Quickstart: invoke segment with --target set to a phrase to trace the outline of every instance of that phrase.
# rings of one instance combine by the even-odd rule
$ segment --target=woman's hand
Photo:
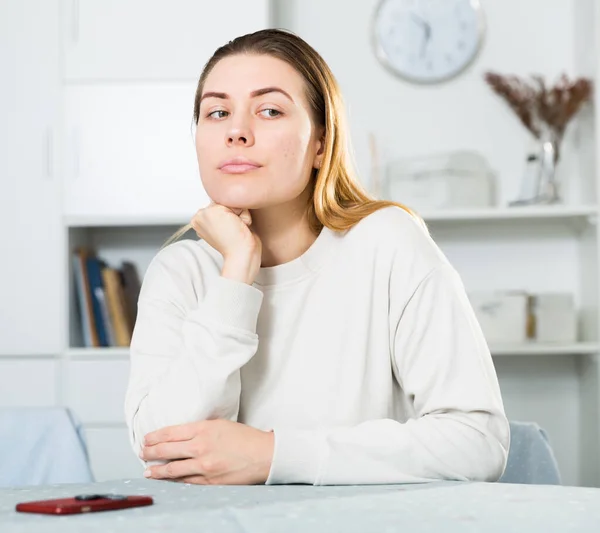
[[[240,423],[223,420],[208,420],[163,428],[146,435],[145,440],[140,456],[144,461],[169,461],[165,464],[149,467],[143,475],[155,479],[168,479],[197,484],[258,484],[265,483],[269,474],[273,457],[274,437],[272,432],[265,432]]]
[[[262,244],[259,238],[250,228],[252,221],[249,210],[231,209],[222,205],[213,203],[197,212],[191,222],[196,234],[216,250],[220,252],[224,259],[222,276],[252,285],[260,267],[262,251]]]

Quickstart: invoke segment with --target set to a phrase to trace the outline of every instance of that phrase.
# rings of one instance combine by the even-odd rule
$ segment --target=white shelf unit
[[[130,450],[121,408],[129,374],[127,348],[84,349],[75,309],[71,254],[76,245],[90,246],[112,266],[131,259],[142,276],[159,247],[205,203],[195,174],[193,144],[190,139],[191,99],[206,50],[228,40],[222,31],[238,35],[255,26],[268,26],[269,0],[228,0],[242,16],[233,19],[242,26],[224,28],[211,22],[221,16],[219,5],[193,0],[178,0],[165,26],[163,0],[128,0],[124,2],[73,2],[69,0],[9,0],[1,5],[5,21],[17,12],[20,21],[34,21],[28,33],[15,34],[14,39],[39,39],[35,46],[18,49],[23,64],[46,75],[30,77],[17,105],[8,98],[9,107],[31,109],[29,120],[22,123],[21,159],[9,160],[7,175],[34,177],[39,181],[19,181],[19,189],[8,189],[7,212],[11,219],[3,239],[18,260],[0,266],[12,276],[0,276],[4,315],[13,317],[8,337],[0,338],[0,404],[17,405],[57,404],[70,406],[84,425],[94,471],[98,480],[141,476],[140,465]],[[600,487],[599,255],[600,240],[596,223],[599,203],[596,191],[600,175],[596,170],[577,178],[587,183],[579,204],[423,213],[433,236],[461,274],[467,288],[509,288],[573,290],[581,317],[578,343],[562,345],[491,346],[508,412],[537,421],[550,432],[560,465],[567,473],[566,481]],[[51,26],[60,17],[61,53],[47,57],[59,29]],[[23,246],[23,235],[40,235],[39,244]],[[49,109],[57,110],[56,116],[46,117],[49,127],[39,119]],[[35,63],[28,54],[34,49],[44,51]],[[600,153],[600,139],[595,134],[593,153]],[[25,194],[32,202],[26,212],[21,207]],[[32,271],[21,268],[24,260],[36,266]],[[30,161],[26,175],[18,165]],[[19,139],[9,127],[6,138]],[[43,255],[45,271],[36,268]],[[24,231],[14,231],[13,218]],[[40,85],[57,91],[38,91]],[[119,21],[115,27],[105,27],[111,21]],[[48,175],[36,176],[43,167]]]

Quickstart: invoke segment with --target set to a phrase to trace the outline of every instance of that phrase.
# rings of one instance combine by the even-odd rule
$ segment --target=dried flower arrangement
[[[556,162],[559,158],[559,146],[567,125],[572,118],[591,97],[592,89],[592,82],[586,78],[571,80],[564,73],[560,76],[553,86],[548,86],[541,76],[534,75],[527,79],[518,77],[514,75],[503,75],[493,72],[485,72],[484,78],[494,91],[504,99],[516,114],[522,123],[532,134],[537,140],[548,134],[553,135],[556,146]]]
[[[560,158],[560,147],[567,125],[574,116],[592,96],[592,82],[586,78],[569,79],[566,74],[562,74],[552,86],[547,85],[541,76],[533,75],[528,78],[521,78],[515,75],[503,75],[493,72],[486,72],[483,77],[492,90],[503,98],[515,113],[521,122],[539,143],[538,153],[528,154],[528,170],[523,177],[520,197],[508,204],[513,206],[537,203],[551,204],[562,201],[555,173],[557,164]],[[529,162],[535,162],[535,170],[531,167]]]

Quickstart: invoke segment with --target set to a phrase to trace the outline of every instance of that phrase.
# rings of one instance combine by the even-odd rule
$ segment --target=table
[[[445,482],[416,485],[352,486],[323,487],[301,486],[197,486],[157,480],[135,479],[87,484],[68,484],[0,490],[0,532],[5,533],[80,533],[163,532],[167,531],[203,533],[294,533],[298,532],[327,533],[457,532],[462,531],[490,533],[600,531],[600,489],[557,486]],[[13,509],[18,502],[72,496],[83,493],[145,494],[153,496],[156,504],[148,507],[61,517],[17,513]]]

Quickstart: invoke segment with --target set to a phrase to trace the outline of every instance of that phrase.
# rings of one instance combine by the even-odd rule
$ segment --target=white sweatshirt
[[[131,348],[131,372],[125,411],[134,450],[138,454],[144,435],[161,427],[220,417],[274,432],[274,458],[267,483],[352,484],[421,482],[439,479],[496,481],[503,473],[507,459],[509,429],[491,356],[460,279],[431,238],[411,216],[399,208],[385,208],[369,216],[348,231],[340,233],[324,228],[312,246],[299,258],[279,266],[261,269],[253,286],[220,277],[222,257],[204,241],[183,240],[169,246],[156,255],[144,278]]]

